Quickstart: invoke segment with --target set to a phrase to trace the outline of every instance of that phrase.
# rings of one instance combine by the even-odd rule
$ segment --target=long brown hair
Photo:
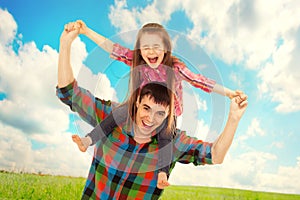
[[[155,23],[148,23],[141,28],[138,33],[134,50],[132,67],[130,75],[129,86],[129,92],[130,96],[128,101],[129,103],[129,114],[133,119],[136,112],[136,108],[135,104],[138,98],[139,92],[140,92],[138,88],[140,87],[142,82],[141,78],[140,71],[138,67],[146,64],[141,54],[140,45],[140,40],[143,34],[147,33],[159,35],[162,39],[164,46],[164,51],[165,51],[163,60],[161,64],[167,66],[167,80],[166,84],[169,89],[168,91],[170,98],[170,105],[168,120],[167,132],[172,134],[175,129],[174,116],[174,99],[175,91],[174,93],[175,85],[175,76],[173,68],[173,57],[171,53],[172,49],[171,40],[169,35],[163,26],[159,24]]]

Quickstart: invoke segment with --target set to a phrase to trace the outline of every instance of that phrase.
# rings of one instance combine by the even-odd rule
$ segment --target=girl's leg
[[[128,104],[127,103],[121,105],[117,107],[104,119],[103,119],[101,123],[96,126],[93,130],[84,137],[79,140],[74,138],[73,139],[73,140],[78,146],[80,150],[84,152],[87,150],[88,146],[94,145],[95,144],[104,137],[106,136],[106,137],[112,132],[114,128],[121,124],[126,122],[128,115]]]
[[[163,189],[168,186],[169,186],[168,180],[167,179],[169,175],[170,166],[172,161],[173,155],[173,146],[172,141],[173,137],[173,133],[168,133],[166,132],[166,128],[167,122],[166,124],[163,128],[158,134],[158,144],[159,148],[158,157],[158,167],[159,171],[158,175],[157,186],[159,189]]]

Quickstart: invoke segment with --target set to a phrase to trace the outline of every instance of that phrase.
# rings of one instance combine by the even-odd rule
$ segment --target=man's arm
[[[70,30],[69,24],[67,24],[64,30],[61,35],[60,40],[59,54],[58,65],[58,87],[60,88],[64,87],[68,85],[74,81],[74,77],[73,72],[70,61],[70,59],[71,45],[73,41],[78,35],[78,30]]]
[[[227,152],[230,147],[240,120],[248,104],[247,100],[247,96],[243,94],[242,97],[238,96],[233,98],[231,101],[230,110],[227,122],[225,127],[223,131],[214,143],[205,142],[194,137],[190,137],[183,131],[177,130],[176,136],[174,140],[174,157],[176,161],[183,163],[192,163],[195,165],[213,164],[217,164],[222,163]]]
[[[221,134],[213,144],[212,149],[212,160],[213,164],[218,164],[222,163],[224,159],[227,152],[231,145],[237,128],[240,120],[245,111],[248,104],[247,97],[245,94],[242,94],[241,97],[239,96],[232,98],[230,106],[230,109],[227,122],[223,131]]]
[[[73,29],[73,24],[67,24],[60,38],[60,46],[58,66],[58,78],[57,95],[60,100],[67,105],[70,106],[71,110],[78,113],[80,117],[92,126],[96,126],[106,115],[110,113],[111,109],[111,102],[95,98],[93,94],[86,90],[82,88],[78,87],[77,83],[74,78],[73,73],[72,67],[70,63],[71,44],[78,35],[78,30]]]

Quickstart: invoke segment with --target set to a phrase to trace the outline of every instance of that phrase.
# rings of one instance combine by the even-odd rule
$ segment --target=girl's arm
[[[79,21],[74,22],[74,26],[79,30],[79,34],[83,34],[85,35],[93,41],[100,47],[110,54],[111,58],[122,62],[129,66],[132,66],[133,55],[133,51],[116,43],[115,43],[101,35],[97,33],[88,27],[86,25],[82,20],[77,20]]]
[[[197,88],[199,88],[206,92],[214,92],[223,96],[227,96],[231,99],[236,96],[241,96],[242,92],[238,90],[234,91],[230,89],[218,84],[213,80],[206,77],[200,74],[196,74],[189,70],[184,63],[177,58],[174,58],[173,66],[177,69],[179,74],[182,78],[184,80],[188,82],[192,85]]]
[[[113,49],[113,47],[114,43],[110,40],[101,35],[88,27],[87,26],[82,20],[78,20],[74,23],[76,23],[75,27],[79,29],[79,34],[83,34],[85,35],[93,41],[100,47],[106,51],[110,54],[112,53]]]
[[[236,96],[238,96],[237,92],[239,91],[234,91],[230,89],[216,83],[212,89],[212,92],[214,92],[223,96],[226,96],[231,99]]]

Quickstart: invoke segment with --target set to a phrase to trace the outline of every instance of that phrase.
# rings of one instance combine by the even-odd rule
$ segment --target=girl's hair
[[[159,35],[162,39],[164,46],[164,51],[165,51],[163,60],[161,64],[167,66],[167,86],[170,90],[167,90],[169,97],[170,95],[170,100],[169,104],[170,106],[168,120],[167,133],[171,134],[175,131],[174,112],[174,98],[175,92],[173,93],[175,86],[175,76],[173,68],[173,57],[171,54],[172,49],[170,36],[162,25],[155,23],[148,23],[141,28],[138,33],[134,50],[132,67],[130,75],[129,86],[129,92],[130,96],[128,102],[129,100],[129,112],[132,117],[136,114],[136,108],[135,103],[139,94],[138,88],[141,86],[142,82],[140,72],[138,69],[139,66],[147,64],[142,57],[140,47],[140,40],[143,34],[147,33],[151,34],[155,34]]]

